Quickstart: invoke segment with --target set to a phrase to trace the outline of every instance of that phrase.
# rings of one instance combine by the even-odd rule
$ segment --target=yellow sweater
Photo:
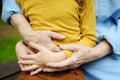
[[[52,31],[60,33],[66,35],[67,37],[66,39],[62,41],[58,41],[54,40],[54,42],[56,45],[67,44],[72,44],[76,43],[92,47],[95,45],[96,41],[96,36],[95,19],[94,8],[93,4],[93,0],[82,0],[80,5],[75,1],[77,0],[17,0],[18,5],[19,5],[23,12],[23,13],[25,16],[29,21],[31,25],[33,30],[52,30]],[[67,51],[69,52],[65,52],[65,53],[68,58],[71,54],[71,52]]]

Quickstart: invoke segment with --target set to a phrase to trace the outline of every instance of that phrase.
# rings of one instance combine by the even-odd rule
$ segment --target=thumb
[[[66,37],[67,36],[54,32],[51,31],[51,36],[49,36],[53,39],[60,40],[64,40]]]
[[[60,45],[61,50],[62,49],[75,51],[79,50],[79,46],[76,44],[63,44],[65,45]]]

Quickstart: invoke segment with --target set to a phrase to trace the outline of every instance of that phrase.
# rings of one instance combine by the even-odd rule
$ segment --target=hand
[[[31,29],[33,28],[31,26],[25,17],[21,14],[13,14],[10,18],[10,20],[11,24],[15,27],[22,36],[26,44],[30,42],[31,40],[31,42],[35,42],[39,44],[44,46],[53,51],[60,51],[59,47],[55,45],[52,41],[52,39],[57,40],[61,40],[65,39],[65,36],[61,34],[54,32],[53,32],[49,30],[39,30],[35,31]]]
[[[23,59],[21,57],[26,55],[35,54],[34,52],[24,45],[23,41],[22,40],[20,41],[16,44],[16,54],[18,58],[19,61]],[[23,69],[29,65],[25,65],[21,64],[20,65],[21,70],[25,70]]]
[[[32,42],[31,41],[29,45],[33,48],[37,49],[39,51],[35,54],[29,55],[25,55],[21,57],[23,59],[19,61],[19,64],[32,65],[32,64],[37,65],[39,65],[39,67],[46,67],[45,64],[49,62],[53,62],[60,61],[64,60],[66,58],[65,54],[61,51],[62,52],[53,52],[50,50],[42,46]],[[28,70],[27,68],[26,70]]]
[[[50,67],[46,68],[43,68],[43,72],[58,72],[70,69],[74,69],[78,67],[79,65],[77,63],[76,65],[66,66],[67,67],[55,68]]]
[[[73,52],[72,56],[65,60],[59,62],[55,62],[47,63],[46,66],[51,67],[60,68],[74,65],[79,65],[79,66],[87,62],[91,61],[96,57],[94,53],[92,53],[92,49],[94,49],[86,46],[85,46],[77,44],[69,44],[60,46],[62,49],[72,50]]]
[[[57,40],[61,40],[65,39],[65,36],[55,32],[53,32],[49,30],[41,30],[37,31],[33,31],[28,34],[24,36],[24,38],[27,43],[31,41],[32,42],[34,42],[44,46],[49,49],[53,51],[60,51],[59,47],[54,44],[52,40],[52,39]]]
[[[19,41],[16,46],[16,52],[18,59],[18,61],[24,60],[20,57],[27,55],[29,55],[36,54],[34,52],[24,45],[23,41]],[[20,67],[22,71],[30,71],[30,75],[35,75],[42,71],[42,68],[39,67],[39,65],[29,65],[23,64],[19,64]]]

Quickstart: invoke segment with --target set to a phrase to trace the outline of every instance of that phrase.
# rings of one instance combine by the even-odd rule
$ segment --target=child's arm
[[[79,42],[77,43],[80,44],[85,45],[90,47],[94,47],[96,43],[96,25],[95,18],[94,7],[93,0],[84,0],[84,6],[83,4],[82,8],[80,12],[80,16],[81,20],[82,21],[80,26],[81,32],[81,37]]]

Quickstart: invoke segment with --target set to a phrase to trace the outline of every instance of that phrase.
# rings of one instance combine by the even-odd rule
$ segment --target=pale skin
[[[40,67],[41,68],[41,66],[43,66],[43,64],[40,63],[43,61],[44,59],[43,60],[39,60],[37,59],[38,55],[43,55],[44,56],[45,54],[42,54],[40,51],[41,51],[41,50],[38,49],[39,53],[37,53],[35,55],[33,54],[33,55],[27,55],[28,53],[27,52],[25,57],[20,57],[21,58],[21,62],[19,61],[19,63],[20,65],[32,65],[33,66],[33,65],[39,65]],[[23,31],[23,33],[22,33],[22,30],[25,30],[25,26],[21,25],[21,24],[23,24],[23,23],[19,23],[19,21],[16,20],[16,18],[13,19],[13,20],[16,20],[15,23],[17,22],[17,25],[14,26],[17,26],[17,28],[22,35],[26,34],[26,32],[28,33],[31,33],[31,32],[27,32],[27,31],[30,31],[30,30],[28,30],[29,27],[26,30],[25,32]],[[25,64],[24,62],[26,61],[26,58],[28,58],[28,56],[34,56],[34,59],[32,58],[32,63],[26,62]],[[42,44],[42,43],[45,43],[49,41],[46,41],[47,40],[51,39],[51,37],[48,37],[49,35],[47,34],[48,39],[47,38],[43,40],[42,41],[40,40],[41,42],[40,42]],[[29,36],[28,35],[25,36],[24,38],[24,40],[26,43],[29,43],[28,39],[27,38],[29,38]],[[54,53],[50,51],[51,49],[50,50],[48,49],[49,52],[51,52],[51,54],[48,55],[48,58],[49,58],[49,55],[51,55],[51,54],[59,54],[56,52],[56,53]],[[35,38],[33,38],[34,39],[32,42],[35,42],[35,43],[40,43],[36,41],[36,39]],[[22,21],[23,22],[23,20],[17,19],[20,20],[20,22]],[[43,49],[42,52],[46,52]],[[31,70],[34,70],[32,66]],[[54,47],[53,50],[56,50]],[[42,70],[45,71],[45,68]],[[41,71],[41,69],[39,71],[36,71],[38,72]],[[67,67],[63,69],[67,69]],[[88,20],[90,19],[87,17]],[[29,69],[26,67],[27,70]],[[59,36],[56,37],[59,38]],[[45,44],[43,44],[43,47]],[[50,48],[52,45],[50,45]],[[49,48],[49,47],[45,46],[46,47]],[[52,56],[52,58],[55,58]],[[58,59],[60,56],[58,56]],[[56,61],[53,61],[53,62],[56,62]],[[70,68],[73,68],[73,67],[70,67]],[[23,26],[22,28],[21,26]],[[58,49],[60,48],[58,47]],[[75,66],[77,66],[76,64]],[[56,68],[56,70],[58,69]],[[37,69],[37,68],[34,68]],[[47,31],[46,32],[47,33]],[[63,59],[63,60],[65,60]],[[22,62],[22,61],[24,61]],[[24,70],[26,70],[24,69]],[[92,6],[91,6],[92,7]],[[89,11],[89,10],[88,11]],[[87,12],[86,12],[87,13]],[[14,24],[13,24],[14,25]],[[28,24],[27,24],[28,25]],[[91,25],[91,24],[90,24]],[[43,34],[44,35],[44,34]],[[46,36],[46,35],[45,36]],[[26,36],[27,36],[27,37]],[[33,37],[34,37],[34,36]],[[44,37],[44,36],[43,36]],[[32,37],[31,37],[32,38]],[[42,38],[41,38],[42,39]],[[39,41],[39,40],[38,40]],[[45,41],[45,42],[44,41]],[[18,47],[17,47],[18,48]],[[88,48],[88,47],[87,48]],[[22,49],[21,49],[22,50]],[[45,49],[46,50],[46,49]],[[57,50],[58,51],[58,50]],[[16,51],[17,52],[17,51]],[[17,53],[18,54],[18,53]],[[30,53],[29,53],[30,54]],[[47,58],[46,58],[47,59]],[[45,65],[45,64],[44,64]],[[30,66],[29,66],[30,67]],[[47,69],[48,69],[48,68]],[[55,70],[55,69],[54,70]]]
[[[73,55],[69,58],[63,61],[52,63],[47,63],[46,66],[50,67],[54,67],[52,68],[43,68],[45,69],[40,68],[40,64],[38,60],[38,63],[32,63],[35,65],[33,65],[28,67],[29,66],[25,67],[24,67],[23,71],[27,71],[32,70],[38,68],[38,69],[37,71],[33,73],[33,75],[43,70],[43,71],[50,72],[59,71],[68,69],[72,69],[78,67],[78,66],[87,62],[89,62],[100,58],[107,55],[111,52],[112,49],[108,42],[104,40],[103,42],[102,42],[94,48],[90,48],[82,45],[76,44],[65,45],[59,46],[63,49],[73,50]],[[22,60],[28,57],[28,55],[27,57],[28,52],[24,52],[26,55],[26,57],[20,57]],[[36,60],[35,58],[34,57],[33,62],[35,62],[37,60],[37,56],[39,55],[35,55],[33,56],[35,57],[36,56]],[[22,62],[18,62],[21,64],[26,64],[26,63]],[[41,50],[40,46],[38,49],[39,50]],[[51,37],[48,37],[48,34],[47,37],[51,39]],[[28,63],[27,64],[27,65],[29,64],[31,65],[31,63]],[[89,51],[89,55],[87,54]],[[31,54],[31,58],[33,57]],[[47,32],[48,31],[44,32],[47,33]],[[105,52],[100,52],[103,51]]]
[[[22,71],[33,71],[29,74],[34,75],[38,73],[44,69],[42,68],[46,68],[48,66],[44,65],[49,62],[55,62],[59,61],[58,62],[63,60],[67,58],[66,57],[65,54],[61,51],[57,52],[53,52],[50,50],[42,46],[37,44],[37,46],[35,43],[31,42],[29,44],[31,47],[37,49],[38,51],[37,53],[33,52],[33,51],[23,44],[23,41],[21,41],[17,43],[16,47],[16,51],[18,58],[19,61],[17,62],[21,65],[19,66],[22,67]],[[22,55],[20,54],[23,53]],[[30,66],[25,66],[28,65]],[[38,70],[35,70],[36,69]]]
[[[68,44],[60,46],[62,49],[66,49],[71,50],[73,51],[73,55],[69,58],[64,60],[64,61],[59,62],[47,63],[46,65],[49,67],[55,68],[59,68],[62,69],[62,68],[74,65],[78,65],[77,64],[80,66],[82,64],[84,64],[91,61],[94,61],[107,55],[111,53],[112,52],[112,48],[110,44],[105,40],[102,41],[102,42],[97,45],[97,46],[93,48],[87,48],[89,49],[86,48],[85,50],[85,46],[78,45],[74,44],[70,45],[72,44]],[[49,72],[53,72],[56,70],[51,69],[47,69],[45,71]]]
[[[25,43],[28,44],[30,41],[33,42],[40,44],[40,45],[44,46],[52,51],[60,51],[59,47],[55,45],[52,41],[52,39],[58,40],[62,40],[65,39],[66,36],[63,35],[55,32],[53,32],[49,30],[45,30],[37,31],[39,30],[35,31],[31,29],[31,26],[26,19],[22,14],[13,14],[10,18],[10,20],[11,24],[15,27],[22,36]],[[28,55],[28,51],[27,50],[31,51],[29,50],[31,49],[27,49],[27,47],[21,45],[20,44],[21,48],[18,48],[18,44],[16,47],[17,51],[16,49],[17,56],[20,61],[21,59],[22,61],[21,56]],[[25,67],[29,67],[29,65],[24,65],[20,64],[20,67],[22,71]],[[34,67],[38,68],[39,67],[34,65]],[[33,51],[32,54],[35,54]],[[23,50],[21,49],[23,46]],[[40,69],[37,70],[40,71]],[[35,72],[34,70],[33,74]],[[21,51],[21,54],[18,53],[20,53]]]
[[[24,42],[29,43],[27,42],[33,41],[31,42],[35,42],[44,46],[48,48],[53,51],[60,51],[59,47],[58,47],[53,43],[51,39],[60,40],[66,39],[64,38],[67,37],[63,35],[55,32],[53,32],[49,30],[38,30],[36,31],[32,30],[31,26],[26,19],[22,14],[14,14],[10,17],[10,21],[11,23],[17,30],[22,36],[24,40]]]
[[[59,47],[58,47],[53,43],[51,39],[61,40],[65,39],[65,36],[51,31],[49,30],[34,31],[32,30],[30,25],[26,19],[25,19],[23,15],[19,14],[15,14],[11,16],[10,20],[12,24],[19,32],[22,36],[24,40],[25,43],[29,45],[28,43],[30,42],[34,42],[39,44],[40,45],[47,47],[49,50],[46,49],[41,52],[36,53],[29,49],[28,47],[24,46],[23,41],[18,42],[18,44],[16,46],[16,50],[17,56],[19,61],[18,62],[22,71],[31,71],[30,75],[34,75],[38,73],[43,70],[43,67],[45,68],[46,66],[42,66],[49,62],[55,62],[64,60],[66,58],[65,54],[61,51],[60,50]],[[32,56],[30,55],[34,56],[34,61],[24,61],[26,60],[26,56]],[[31,46],[36,49],[39,47],[35,47],[31,45]],[[26,63],[19,62],[22,61]],[[59,52],[55,52],[56,51],[60,51]],[[42,53],[44,54],[39,54]],[[51,51],[55,51],[53,52]],[[30,63],[31,62],[33,63]]]
[[[37,45],[32,42],[30,42],[29,45],[34,48],[38,50],[39,51],[35,54],[31,54],[34,52],[30,52],[28,53],[33,55],[25,55],[20,57],[24,60],[23,61],[21,60],[17,63],[29,64],[27,65],[31,64],[38,65],[41,67],[46,67],[46,65],[45,64],[49,62],[56,62],[61,61],[65,59],[66,59],[66,57],[63,51],[56,52],[52,52],[52,51],[40,45]]]
[[[60,71],[68,69],[73,69],[78,67],[79,66],[88,62],[96,60],[105,56],[109,54],[110,54],[110,53],[112,50],[112,48],[109,43],[105,40],[104,39],[101,43],[96,46],[97,47],[92,48],[78,44],[68,44],[59,46],[63,49],[73,50],[71,51],[73,51],[73,55],[69,58],[59,62],[54,62],[50,63],[52,62],[46,64],[46,66],[51,67],[49,68],[43,68],[43,71],[46,72],[51,72]],[[37,64],[33,62],[38,58],[35,59],[35,56],[31,56],[33,55],[29,56],[23,57],[25,60],[24,61],[20,61],[19,63],[26,64],[35,64],[35,65]],[[38,45],[34,43],[32,43],[31,46],[34,45],[34,47],[36,46],[38,50],[42,50],[43,53],[45,53],[47,48],[45,50],[45,46],[43,49],[43,47]],[[29,59],[30,57],[32,62],[31,63],[27,62],[30,61],[25,59],[28,59]],[[30,68],[26,68],[26,69],[23,70],[26,71],[29,69],[30,71]],[[48,53],[50,51],[49,49]]]
[[[73,50],[71,51],[73,51],[73,55],[67,59],[64,60],[59,62],[51,62],[46,64],[46,66],[51,67],[49,68],[44,68],[43,71],[46,72],[51,72],[60,71],[68,69],[73,69],[79,66],[88,62],[96,60],[105,56],[109,54],[110,54],[110,53],[112,50],[112,48],[110,44],[105,40],[103,40],[103,41],[96,46],[97,47],[92,48],[88,47],[78,44],[68,44],[59,46],[63,49]],[[41,50],[46,50],[41,48],[41,47],[36,48],[39,50],[43,49]],[[34,43],[32,45],[34,44],[34,46],[40,46]],[[30,57],[32,58],[35,57],[31,55]],[[23,64],[26,62],[19,62]],[[27,58],[29,58],[29,56],[24,57]],[[35,61],[34,59],[33,61]],[[34,64],[33,62],[32,64]]]

